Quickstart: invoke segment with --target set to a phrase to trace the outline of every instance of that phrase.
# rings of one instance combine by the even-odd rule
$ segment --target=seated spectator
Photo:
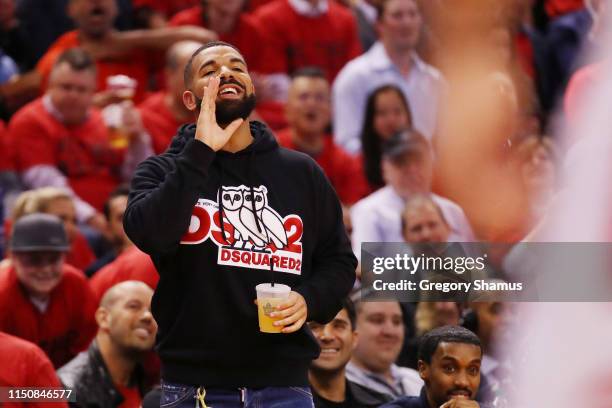
[[[456,326],[444,326],[433,330],[423,336],[419,348],[418,357],[419,373],[425,384],[421,391],[419,396],[405,397],[382,406],[382,408],[472,408],[485,407],[474,400],[481,380],[480,367],[483,352],[480,341],[476,335],[469,330]]]
[[[375,90],[385,84],[395,84],[401,89],[407,100],[410,107],[412,120],[415,129],[431,140],[436,130],[439,102],[443,85],[443,78],[438,71],[421,60],[415,52],[422,24],[420,12],[416,0],[382,0],[378,7],[378,25],[380,40],[371,47],[368,52],[351,61],[342,69],[333,85],[334,136],[337,143],[351,153],[358,153],[361,147],[360,132],[364,125],[363,121],[368,96]]]
[[[185,90],[184,79],[184,69],[191,56],[201,45],[200,43],[184,41],[177,43],[170,47],[166,55],[166,63],[164,72],[166,88],[162,91],[153,94],[138,106],[144,128],[151,136],[153,147],[156,154],[160,154],[165,151],[180,125],[193,122],[193,113],[186,109],[182,99]]]
[[[351,360],[345,369],[348,380],[376,392],[389,395],[394,398],[407,395],[417,395],[423,383],[416,371],[412,369],[397,366],[395,362],[400,352],[404,338],[404,326],[401,308],[399,302],[383,302],[363,301],[356,303],[356,328],[359,339]]]
[[[141,251],[136,246],[132,245],[124,251],[113,261],[98,271],[90,280],[90,286],[95,294],[96,299],[101,299],[103,294],[111,287],[121,282],[129,280],[143,282],[148,285],[151,289],[155,289],[159,280],[159,276],[150,256]]]
[[[291,76],[298,69],[309,66],[318,66],[323,70],[327,79],[331,83],[341,69],[347,62],[361,54],[362,50],[357,33],[356,22],[351,12],[337,2],[326,0],[275,0],[258,8],[254,14],[265,31],[266,40],[263,46],[271,51],[270,57],[273,61],[274,68],[273,72],[281,72]]]
[[[277,132],[277,137],[280,145],[287,148],[304,152],[316,160],[330,180],[340,199],[344,205],[351,205],[367,194],[366,181],[360,176],[362,172],[358,159],[350,155],[336,145],[328,132],[331,117],[330,94],[329,84],[320,68],[302,68],[295,72],[289,91],[289,96],[286,108],[286,117],[290,127]]]
[[[448,241],[453,242],[465,242],[474,240],[473,232],[467,219],[461,208],[453,202],[447,199],[431,193],[432,167],[433,156],[429,145],[424,137],[414,131],[405,131],[395,136],[385,144],[383,151],[382,167],[384,179],[387,185],[354,205],[351,210],[353,230],[352,240],[355,253],[360,254],[361,242],[402,242],[402,227],[401,218],[405,203],[410,197],[416,194],[429,194],[437,205],[451,230]]]
[[[127,204],[129,189],[126,185],[122,185],[112,192],[104,206],[104,213],[108,226],[108,237],[111,246],[107,253],[96,260],[85,272],[88,277],[94,275],[99,269],[112,262],[121,254],[133,245],[125,233],[123,226],[123,217]]]
[[[45,95],[27,105],[16,113],[9,124],[10,142],[14,144],[18,169],[26,186],[32,188],[51,186],[69,188],[75,193],[75,202],[78,222],[88,224],[102,233],[106,233],[106,222],[100,212],[107,197],[122,179],[128,179],[136,165],[152,152],[148,138],[136,121],[131,121],[125,130],[129,137],[128,149],[112,148],[108,130],[99,111],[91,105],[95,87],[96,69],[92,61],[85,52],[79,49],[72,49],[61,55],[51,72],[49,88]],[[135,116],[135,109],[130,108],[125,111],[126,118]]]
[[[146,392],[143,368],[140,364],[142,359],[153,347],[157,330],[157,325],[151,313],[150,306],[153,291],[141,282],[128,281],[114,286],[105,293],[95,314],[98,330],[95,338],[87,351],[83,351],[58,371],[60,379],[66,388],[73,389],[77,398],[75,407],[86,407],[95,406],[137,408]]]
[[[121,98],[120,94],[111,90],[105,91],[108,77],[119,75],[125,75],[138,81],[134,99],[137,103],[142,101],[148,88],[150,74],[158,68],[161,61],[159,51],[164,51],[175,42],[183,40],[191,40],[205,42],[216,39],[216,33],[198,27],[163,28],[152,30],[135,30],[119,32],[112,26],[118,12],[116,0],[69,0],[67,7],[68,14],[73,21],[77,29],[65,33],[52,44],[37,64],[35,69],[20,76],[16,82],[0,86],[0,94],[9,103],[28,94],[34,95],[42,89],[44,91],[51,72],[58,56],[71,48],[79,47],[87,50],[95,62],[98,73],[96,89],[104,92],[96,95],[96,105],[102,107]]]
[[[25,215],[35,213],[45,213],[57,216],[64,223],[64,227],[67,234],[70,245],[70,249],[66,256],[66,263],[79,269],[83,270],[95,261],[95,256],[86,239],[77,227],[76,212],[72,196],[69,192],[63,189],[54,187],[45,187],[28,191],[21,194],[18,198],[12,216],[13,223]]]
[[[82,272],[68,265],[64,261],[69,245],[67,236],[61,221],[57,217],[46,214],[31,214],[18,219],[14,226],[9,248],[11,252],[11,264],[0,269],[0,330],[35,343],[43,349],[57,368],[63,365],[89,344],[95,332],[94,313],[95,308],[94,297]]]
[[[374,191],[384,186],[384,181],[382,177],[381,160],[383,143],[402,130],[412,127],[412,117],[410,108],[402,91],[394,85],[384,85],[370,93],[366,102],[364,125],[361,134],[361,152],[363,159],[364,172],[370,187]]]
[[[345,376],[345,368],[350,359],[358,340],[355,324],[356,320],[355,308],[350,299],[346,299],[342,309],[331,322],[324,325],[316,322],[309,322],[309,327],[321,346],[321,353],[318,359],[314,360],[309,371],[309,380],[313,395],[314,403],[316,408],[337,407],[356,408],[377,407],[381,404],[390,400],[389,396],[381,394],[347,380]]]
[[[46,354],[36,345],[28,341],[13,336],[6,333],[0,332],[0,354],[2,357],[2,363],[0,366],[0,387],[21,388],[27,387],[38,388],[47,388],[49,387],[60,388],[61,386],[52,364]],[[3,401],[3,408],[17,408],[21,407],[42,408],[67,408],[67,403],[52,403],[45,401],[24,403]]]

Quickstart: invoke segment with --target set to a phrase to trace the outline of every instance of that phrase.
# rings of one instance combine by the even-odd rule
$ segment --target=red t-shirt
[[[101,211],[105,201],[120,181],[120,170],[125,151],[111,148],[108,143],[109,133],[98,110],[92,109],[86,122],[80,125],[67,127],[54,118],[45,108],[41,97],[20,109],[13,117],[9,125],[10,142],[14,145],[18,170],[23,171],[35,165],[49,165],[57,167],[67,178],[70,185],[77,195]]]
[[[26,291],[19,281],[12,265],[0,269],[0,330],[32,342],[39,346],[45,351],[56,368],[61,367],[81,351],[87,348],[96,333],[97,327],[94,316],[97,306],[85,276],[82,272],[68,265],[64,265],[62,279],[52,292],[45,312],[40,312],[30,300]]]
[[[0,171],[8,171],[15,170],[15,163],[14,152],[11,144],[8,139],[8,132],[4,123],[1,119],[0,122]]]
[[[139,408],[141,403],[141,397],[139,391],[137,387],[126,387],[121,385],[115,384],[116,389],[120,392],[124,399],[124,401],[116,408]]]
[[[367,195],[368,191],[367,183],[365,179],[360,161],[335,144],[331,135],[324,136],[324,146],[321,152],[317,156],[313,157],[326,174],[337,193],[341,202],[350,205]],[[276,132],[277,139],[280,145],[289,149],[297,150],[291,136],[290,128],[286,129]]]
[[[111,263],[96,272],[89,282],[92,290],[97,300],[100,300],[107,290],[118,283],[129,280],[135,280],[143,282],[153,289],[156,288],[159,278],[157,271],[150,257],[135,246],[131,246],[122,253]]]
[[[268,4],[261,6],[254,14],[263,29],[266,36],[266,41],[263,48],[270,49],[269,55],[275,72],[285,72],[290,74],[300,68],[307,66],[317,66],[324,70],[331,83],[340,70],[347,62],[361,54],[362,48],[359,41],[355,19],[350,11],[332,1],[328,2],[329,8],[327,12],[317,17],[305,17],[296,13],[287,0],[276,0]]]
[[[245,14],[241,14],[232,32],[218,35],[220,40],[231,44],[235,46],[240,50],[248,65],[249,71],[262,73],[279,72],[274,70],[274,66],[270,64],[271,60],[266,48],[261,45],[266,43],[263,30],[255,19],[251,16]],[[183,11],[175,15],[169,22],[169,26],[174,26],[193,25],[207,28],[203,18],[202,6],[198,6]]]
[[[123,56],[95,61],[97,69],[98,91],[105,90],[107,77],[121,74],[126,75],[138,81],[138,83],[134,99],[137,103],[144,99],[148,83],[150,67],[148,61],[156,60],[144,50],[140,49],[134,49]],[[43,89],[46,88],[47,80],[53,65],[60,54],[69,49],[80,46],[80,42],[77,31],[71,31],[64,34],[53,43],[37,64],[36,69],[43,77]]]
[[[36,387],[40,388],[47,387],[54,387],[61,388],[61,384],[55,373],[55,369],[46,355],[39,347],[28,341],[13,336],[6,333],[0,332],[0,356],[2,356],[2,364],[0,364],[0,387]],[[67,408],[67,403],[13,403],[3,402],[2,408],[18,408],[22,407],[43,408]]]
[[[169,145],[172,138],[176,135],[178,127],[183,124],[178,122],[164,101],[165,92],[158,92],[148,97],[144,102],[139,105],[139,109],[144,127],[151,136],[154,150],[157,155],[165,151]]]

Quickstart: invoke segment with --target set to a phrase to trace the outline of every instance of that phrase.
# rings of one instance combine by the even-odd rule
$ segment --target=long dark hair
[[[375,189],[379,188],[384,186],[381,169],[382,141],[381,137],[374,128],[374,119],[376,112],[376,101],[379,94],[388,91],[393,91],[400,97],[409,118],[409,122],[412,123],[412,117],[409,105],[401,89],[394,85],[382,85],[372,92],[367,99],[364,123],[361,134],[362,150],[365,176],[370,186]]]

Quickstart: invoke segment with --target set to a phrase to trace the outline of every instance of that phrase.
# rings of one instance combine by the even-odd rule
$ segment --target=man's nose
[[[459,388],[459,387],[468,389],[467,388],[469,387],[469,383],[467,373],[463,370],[459,370],[456,374],[454,378],[454,385]]]

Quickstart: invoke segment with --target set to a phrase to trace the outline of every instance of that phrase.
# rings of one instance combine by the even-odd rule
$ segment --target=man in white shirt
[[[449,242],[469,242],[474,240],[473,231],[463,211],[456,203],[435,194],[431,193],[431,188],[433,169],[433,155],[428,142],[423,136],[414,131],[406,131],[394,137],[383,146],[382,171],[386,186],[356,203],[351,210],[351,217],[353,229],[352,238],[354,252],[360,259],[361,247],[362,242],[403,242],[401,215],[407,199],[416,194],[428,194],[439,208],[450,229]]]
[[[405,332],[402,311],[398,302],[381,302],[361,301],[356,303],[356,328],[359,338],[351,359],[346,368],[346,375],[348,380],[379,393],[386,394],[396,398],[402,396],[418,395],[423,383],[417,371],[413,369],[397,366],[395,362],[403,345]]]
[[[369,95],[376,89],[383,85],[394,84],[401,88],[409,103],[415,128],[430,140],[436,132],[439,101],[444,81],[439,71],[422,61],[415,51],[422,25],[422,18],[416,0],[384,0],[379,3],[378,21],[377,26],[381,38],[366,53],[351,61],[341,70],[334,83],[333,90],[334,126],[336,143],[352,153],[359,153],[361,145],[359,136],[363,125],[366,101]]]

